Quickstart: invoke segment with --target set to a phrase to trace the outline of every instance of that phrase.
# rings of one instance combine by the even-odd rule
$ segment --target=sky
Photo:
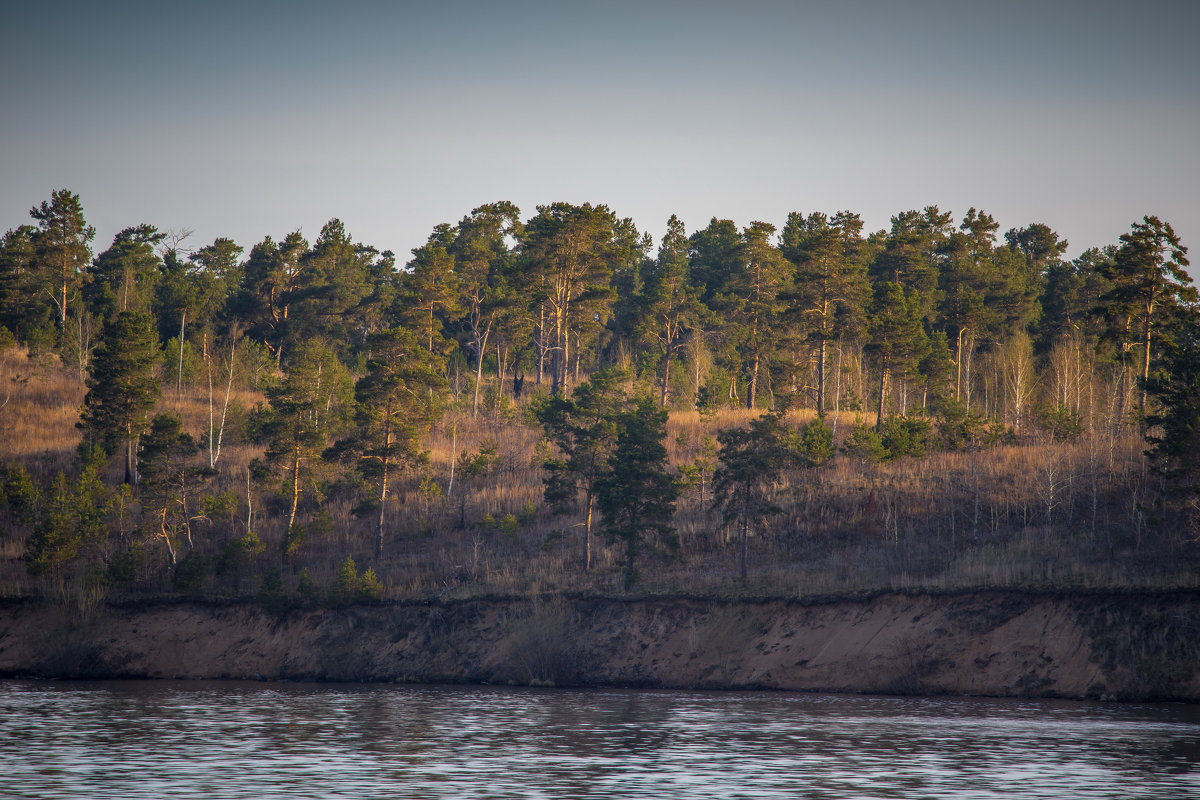
[[[672,213],[693,232],[714,217],[782,224],[790,211],[858,211],[871,232],[901,211],[935,204],[959,218],[972,206],[993,214],[1004,230],[1042,221],[1070,241],[1069,255],[1112,242],[1148,213],[1172,223],[1186,245],[1200,248],[1200,2],[855,2],[460,2],[114,2],[33,4],[5,10],[0,41],[0,230],[29,222],[28,210],[63,187],[80,195],[99,253],[121,228],[142,223],[192,234],[183,246],[199,247],[222,235],[246,246],[299,229],[312,241],[329,218],[340,218],[354,239],[407,259],[439,222],[455,223],[480,204],[509,199],[529,218],[551,201],[603,203],[659,240]]]

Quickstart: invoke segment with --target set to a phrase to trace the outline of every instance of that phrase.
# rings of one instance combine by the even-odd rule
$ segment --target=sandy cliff
[[[1200,592],[1031,594],[1008,590],[945,594],[885,594],[865,599],[810,602],[765,599],[723,602],[682,598],[605,598],[497,599],[427,604],[386,604],[338,609],[306,608],[272,612],[255,605],[181,602],[103,606],[86,617],[70,616],[55,606],[28,601],[0,603],[0,674],[50,676],[550,683],[561,685],[627,685],[684,688],[759,688],[890,693],[931,693],[1200,701]]]

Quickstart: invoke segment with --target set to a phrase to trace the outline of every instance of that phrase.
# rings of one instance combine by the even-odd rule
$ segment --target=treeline
[[[722,436],[717,499],[741,532],[743,573],[749,532],[772,512],[770,470],[825,463],[836,448],[867,461],[1037,438],[1059,441],[1131,425],[1145,428],[1177,510],[1194,513],[1197,466],[1197,295],[1186,273],[1186,250],[1168,223],[1147,216],[1114,244],[1065,260],[1067,243],[1043,223],[1000,232],[992,216],[972,208],[959,220],[935,207],[898,213],[887,230],[867,233],[857,213],[791,213],[783,228],[715,219],[690,235],[674,216],[659,244],[604,206],[549,204],[527,219],[509,202],[480,206],[456,224],[439,224],[406,263],[352,239],[338,219],[326,224],[311,244],[298,231],[243,249],[227,238],[191,250],[187,235],[143,224],[124,229],[97,256],[79,197],[64,189],[31,210],[33,223],[10,229],[0,243],[0,322],[8,339],[36,355],[56,354],[86,382],[76,476],[38,489],[12,465],[5,488],[10,519],[33,526],[28,565],[42,572],[78,553],[97,514],[138,517],[129,527],[162,540],[174,571],[193,548],[192,524],[241,514],[255,491],[232,492],[232,475],[219,478],[233,437],[261,449],[245,476],[256,487],[273,486],[283,562],[300,552],[317,498],[337,489],[361,496],[357,514],[373,516],[375,558],[382,558],[401,476],[408,494],[438,493],[436,482],[418,481],[429,432],[450,402],[472,415],[506,415],[524,395],[545,396],[532,409],[548,440],[546,500],[586,507],[586,542],[594,503],[612,536],[635,542],[656,531],[666,540],[679,480],[666,489],[667,457],[650,446],[667,435],[654,406],[714,414],[725,408],[810,410],[820,422],[800,431],[774,430],[784,452],[772,463],[761,440],[742,466],[765,482],[732,482],[740,439]],[[605,432],[585,475],[571,450],[586,425],[566,421],[616,375],[624,403],[579,412]],[[204,429],[188,432],[179,417],[159,413],[163,393],[202,401]],[[249,522],[222,552],[232,562],[264,547]],[[462,454],[460,481],[487,470],[488,444]],[[119,452],[126,489],[103,488],[102,469]],[[266,403],[239,415],[236,394],[262,391]],[[649,470],[623,479],[642,483],[614,489],[618,468],[639,463]],[[863,412],[867,422],[836,434],[839,412]],[[649,492],[636,520],[620,498]],[[767,436],[770,425],[761,420],[740,434]],[[644,448],[610,462],[619,446]],[[637,548],[625,554],[630,575]]]

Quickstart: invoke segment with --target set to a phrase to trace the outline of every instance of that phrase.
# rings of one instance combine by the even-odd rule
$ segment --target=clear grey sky
[[[0,230],[28,222],[27,210],[59,187],[80,193],[100,251],[120,228],[148,221],[162,229],[194,228],[192,247],[226,235],[245,245],[300,228],[311,240],[330,217],[340,217],[354,238],[406,258],[438,222],[456,222],[478,204],[507,198],[531,217],[536,205],[556,201],[605,203],[658,238],[673,212],[693,231],[714,216],[782,223],[789,211],[858,211],[873,231],[899,211],[935,204],[959,217],[970,206],[986,209],[1006,228],[1044,221],[1071,241],[1070,254],[1114,241],[1146,213],[1169,220],[1200,260],[1200,2],[755,2],[262,2],[115,2],[27,3],[5,11],[0,26]]]

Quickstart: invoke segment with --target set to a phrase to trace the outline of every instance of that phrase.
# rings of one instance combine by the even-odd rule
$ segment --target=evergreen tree
[[[460,305],[464,310],[468,337],[475,362],[475,377],[472,402],[472,415],[478,414],[484,360],[489,341],[505,311],[514,301],[503,278],[513,257],[506,240],[518,237],[522,229],[518,208],[510,202],[503,201],[478,207],[458,224],[451,248],[459,277]]]
[[[117,446],[123,443],[125,451],[125,483],[136,486],[138,480],[137,455],[138,441],[160,396],[158,369],[160,358],[159,344],[152,315],[144,311],[124,311],[117,314],[105,328],[103,342],[92,360],[80,425],[93,443],[103,446],[108,453],[115,453]]]
[[[1156,411],[1147,418],[1149,430],[1145,438],[1150,445],[1148,453],[1157,471],[1163,476],[1168,502],[1177,506],[1182,513],[1193,539],[1200,538],[1200,310],[1193,306],[1179,314],[1172,327],[1171,335],[1160,352],[1157,369],[1153,371],[1145,386],[1147,393],[1155,400]]]
[[[172,569],[180,562],[179,549],[185,543],[188,554],[196,548],[191,528],[193,520],[200,515],[199,493],[205,479],[216,473],[196,460],[199,448],[192,436],[183,431],[180,418],[169,414],[159,414],[151,421],[149,429],[140,439],[140,475],[139,496],[144,514],[153,520],[155,537],[163,541]]]
[[[657,259],[646,283],[645,292],[645,306],[639,326],[639,337],[641,341],[654,347],[660,355],[659,388],[660,404],[664,406],[668,403],[672,360],[683,347],[688,332],[699,326],[705,308],[699,301],[697,290],[690,284],[688,242],[683,224],[676,216],[672,215],[661,244]]]
[[[440,415],[438,395],[445,385],[436,357],[427,351],[410,330],[398,327],[374,335],[369,342],[370,355],[366,373],[355,385],[356,412],[354,433],[335,447],[334,454],[353,459],[364,477],[377,482],[379,487],[375,500],[378,504],[374,547],[376,559],[382,557],[387,531],[387,512],[396,473],[424,463],[427,454],[420,448],[421,439]]]
[[[97,257],[93,265],[85,295],[90,310],[105,320],[118,313],[128,311],[151,312],[156,287],[164,264],[154,248],[167,237],[153,226],[144,224],[120,231],[114,238],[112,245]]]
[[[781,315],[786,307],[786,294],[792,288],[791,269],[779,250],[769,241],[776,228],[768,223],[754,222],[743,231],[742,268],[727,283],[727,301],[740,328],[740,348],[747,381],[746,408],[755,409],[760,380],[765,364],[778,346],[781,335]]]
[[[806,217],[794,212],[790,214],[782,233],[781,251],[796,269],[795,288],[790,297],[794,304],[789,314],[796,317],[808,340],[817,346],[817,384],[816,409],[819,417],[825,414],[827,348],[829,342],[858,330],[865,320],[866,304],[870,294],[865,265],[861,258],[863,241],[861,237],[862,223],[858,215],[844,210],[830,219],[818,212]]]
[[[1166,313],[1182,304],[1195,302],[1198,295],[1186,270],[1189,263],[1186,257],[1187,248],[1181,244],[1171,225],[1153,216],[1146,216],[1141,223],[1134,223],[1131,232],[1122,235],[1112,263],[1102,274],[1112,282],[1112,288],[1099,300],[1104,304],[1111,304],[1126,310],[1135,321],[1137,337],[1141,352],[1141,387],[1139,391],[1139,412],[1144,416],[1146,412],[1146,383],[1149,378],[1156,322]]]
[[[534,299],[539,305],[537,331],[543,353],[550,355],[552,394],[560,394],[566,385],[572,352],[572,333],[578,336],[589,320],[606,319],[611,305],[612,247],[617,220],[607,206],[575,205],[556,203],[548,206],[539,206],[537,215],[526,223],[521,240],[521,251],[524,262],[537,287]],[[589,309],[590,315],[581,312],[581,306]]]
[[[880,384],[876,428],[881,427],[885,416],[886,399],[892,377],[910,377],[915,373],[928,348],[928,342],[922,326],[919,297],[916,291],[907,292],[899,283],[889,282],[877,287],[869,326],[870,338],[866,350],[872,355],[878,371]]]
[[[752,529],[763,529],[768,519],[783,511],[771,498],[772,491],[784,471],[797,465],[799,457],[793,438],[785,428],[780,413],[768,413],[750,422],[748,427],[722,430],[718,434],[720,464],[713,477],[713,505],[721,510],[725,525],[737,525],[739,545],[739,572],[743,581],[748,577],[749,539]]]
[[[582,568],[588,570],[591,564],[591,537],[598,482],[606,472],[617,435],[617,419],[628,403],[622,384],[626,376],[617,370],[601,370],[593,375],[590,380],[577,386],[571,398],[554,395],[535,406],[535,415],[543,426],[547,437],[557,450],[557,455],[545,461],[544,495],[547,502],[559,512],[575,510],[582,492],[584,505]]]
[[[55,326],[55,310],[50,300],[52,296],[41,290],[37,269],[36,228],[23,224],[6,232],[0,243],[0,325],[10,331],[19,341],[37,349],[53,344]]]
[[[454,342],[446,337],[446,325],[460,316],[462,310],[459,304],[459,281],[456,271],[455,259],[448,249],[453,240],[453,230],[449,225],[437,225],[426,244],[412,251],[414,257],[408,264],[400,283],[400,303],[403,309],[402,315],[414,330],[420,331],[420,341],[429,353],[445,357],[454,347]]]
[[[234,315],[248,323],[247,333],[270,348],[275,357],[277,366],[282,366],[285,347],[288,343],[291,307],[297,296],[304,256],[308,249],[308,243],[298,231],[287,235],[281,244],[276,244],[270,236],[253,247],[244,267],[242,288],[233,306]]]
[[[621,541],[625,548],[625,576],[627,589],[637,579],[636,562],[643,542],[649,535],[674,545],[674,528],[671,524],[680,487],[668,470],[667,451],[665,446],[667,414],[648,397],[641,397],[617,417],[617,437],[605,471],[596,482],[596,495],[603,518],[602,529],[610,541]]]
[[[278,468],[288,496],[288,520],[282,545],[284,557],[290,556],[301,544],[296,520],[301,496],[331,437],[338,433],[350,403],[351,389],[350,377],[331,349],[321,341],[301,342],[292,354],[289,367],[281,383],[267,391],[269,409],[259,409],[256,438],[265,445],[264,463]]]
[[[39,223],[35,241],[37,271],[41,277],[41,285],[58,311],[60,329],[65,329],[70,298],[85,282],[88,263],[91,258],[90,244],[95,234],[94,228],[86,224],[79,196],[64,189],[54,191],[50,199],[31,209],[30,216]]]
[[[713,217],[707,227],[692,234],[689,240],[689,274],[691,283],[699,290],[701,302],[712,307],[717,296],[725,291],[726,284],[742,267],[743,236],[733,221],[727,219],[719,220]]]

